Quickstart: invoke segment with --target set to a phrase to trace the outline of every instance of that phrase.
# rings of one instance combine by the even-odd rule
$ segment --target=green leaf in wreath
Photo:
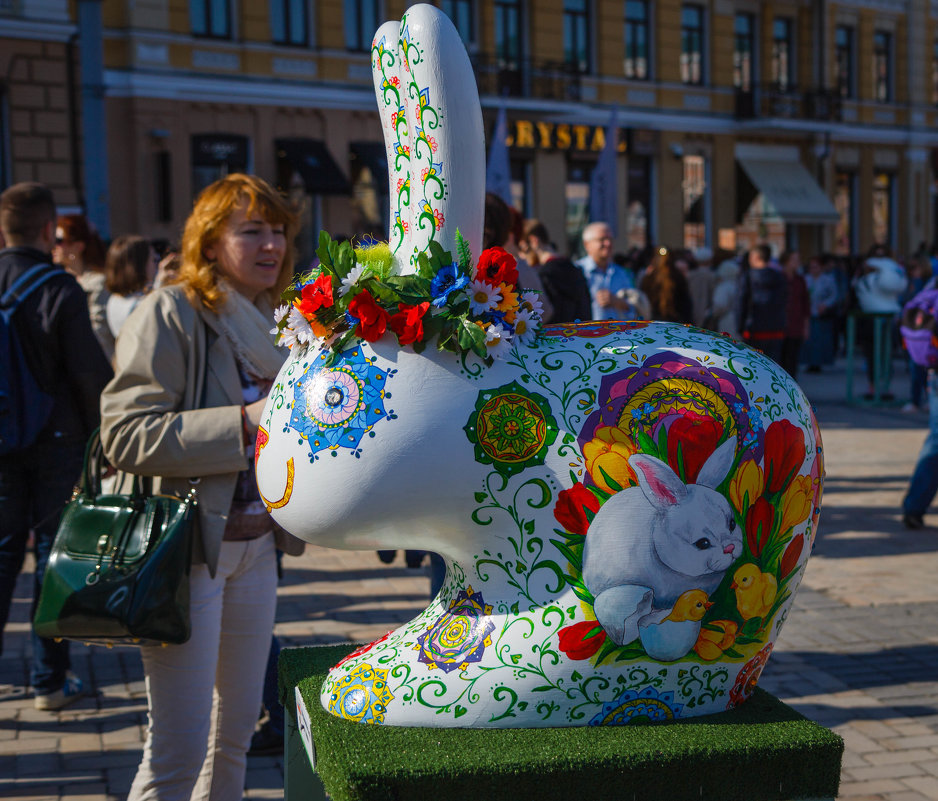
[[[418,276],[430,280],[436,275],[436,272],[431,265],[426,253],[422,252],[417,255]]]
[[[744,655],[732,648],[729,648],[724,651],[725,655],[735,659],[740,659],[744,658]]]

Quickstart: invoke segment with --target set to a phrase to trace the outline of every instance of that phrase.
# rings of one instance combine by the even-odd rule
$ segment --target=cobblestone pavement
[[[804,376],[803,384],[821,419],[828,473],[818,540],[799,595],[760,684],[811,718],[839,732],[846,742],[840,798],[855,801],[938,801],[938,581],[938,514],[928,520],[936,527],[913,533],[902,529],[897,509],[924,433],[925,415],[899,415],[895,408],[847,407],[843,402],[843,367],[827,374]],[[125,797],[139,759],[145,721],[145,696],[139,657],[133,649],[73,648],[75,670],[96,692],[61,713],[36,712],[26,689],[30,568],[28,564],[18,586],[0,660],[0,797],[20,800],[59,799],[98,801]],[[286,559],[287,574],[280,588],[277,631],[287,645],[370,640],[416,615],[423,607],[429,584],[424,572],[405,569],[400,551],[393,565],[382,565],[374,553],[339,552],[310,547],[301,559]],[[247,798],[282,798],[282,759],[250,758]],[[893,390],[904,398],[907,377],[900,371]]]

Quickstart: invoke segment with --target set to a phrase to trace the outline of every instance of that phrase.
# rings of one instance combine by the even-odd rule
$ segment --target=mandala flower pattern
[[[727,708],[731,709],[741,704],[749,698],[756,686],[774,645],[770,643],[757,653],[743,668],[737,676],[734,686],[730,692]]]
[[[529,466],[543,464],[549,446],[555,441],[558,431],[556,422],[551,414],[549,402],[540,395],[528,392],[514,381],[497,389],[484,391],[479,394],[475,408],[464,428],[468,438],[475,446],[475,459],[482,464],[493,464],[496,470],[506,477],[520,472]]]
[[[366,434],[373,436],[372,430],[376,422],[388,415],[384,406],[386,394],[385,386],[389,373],[375,367],[372,361],[365,358],[360,348],[354,348],[342,354],[332,367],[323,367],[329,352],[322,352],[316,360],[320,363],[311,367],[294,385],[294,402],[289,426],[297,431],[310,443],[312,456],[328,448],[334,455],[340,447],[352,449],[357,455],[360,442]]]
[[[492,605],[486,604],[483,597],[470,586],[460,592],[451,602],[448,610],[417,638],[418,661],[428,665],[430,669],[438,668],[447,674],[457,669],[465,671],[471,663],[477,663],[482,659],[485,649],[492,644],[491,635],[495,628],[495,622],[491,619]]]
[[[647,359],[642,364],[608,375],[601,383],[599,394],[599,408],[588,419],[578,438],[582,447],[593,439],[597,430],[603,426],[619,427],[637,444],[641,435],[646,435],[655,443],[675,425],[691,430],[702,428],[698,435],[709,441],[698,443],[700,453],[704,458],[710,454],[715,444],[707,434],[716,433],[737,437],[737,450],[740,454],[747,453],[757,461],[762,458],[765,435],[757,409],[750,407],[748,395],[738,378],[727,370],[703,365],[696,360],[672,351],[662,351]],[[707,431],[705,423],[715,427],[715,432]]]
[[[395,698],[387,683],[388,671],[375,668],[366,663],[356,667],[346,676],[337,681],[329,699],[328,709],[332,714],[351,721],[376,724],[383,723],[388,704]]]
[[[662,722],[680,717],[683,705],[675,702],[673,691],[659,693],[654,687],[648,687],[640,691],[627,690],[603,705],[599,713],[590,720],[589,725],[593,726],[610,725],[626,725],[637,722]]]

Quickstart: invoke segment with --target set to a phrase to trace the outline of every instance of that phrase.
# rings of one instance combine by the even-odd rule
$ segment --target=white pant
[[[246,755],[261,707],[263,683],[275,616],[277,576],[273,536],[265,536],[255,540],[222,542],[216,577],[212,580],[205,565],[193,565],[191,577],[191,639],[183,645],[141,647],[148,698],[148,728],[142,759],[127,801],[203,801],[232,801],[243,798]]]

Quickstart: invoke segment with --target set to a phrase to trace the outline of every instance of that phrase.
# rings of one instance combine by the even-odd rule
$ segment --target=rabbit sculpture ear
[[[387,22],[378,29],[372,48],[372,68],[388,158],[391,201],[389,243],[401,270],[406,273],[415,271],[418,253],[426,252],[434,241],[455,255],[457,226],[475,256],[481,251],[485,187],[485,148],[481,109],[473,71],[465,46],[448,17],[434,6],[421,4],[410,7],[399,23]]]
[[[657,458],[643,454],[636,454],[629,459],[629,463],[634,469],[641,489],[652,505],[659,509],[664,509],[675,505],[685,498],[687,493],[687,487],[667,464]]]
[[[715,489],[721,484],[729,473],[735,458],[737,437],[733,436],[729,438],[718,447],[714,451],[705,462],[698,473],[696,484]]]

